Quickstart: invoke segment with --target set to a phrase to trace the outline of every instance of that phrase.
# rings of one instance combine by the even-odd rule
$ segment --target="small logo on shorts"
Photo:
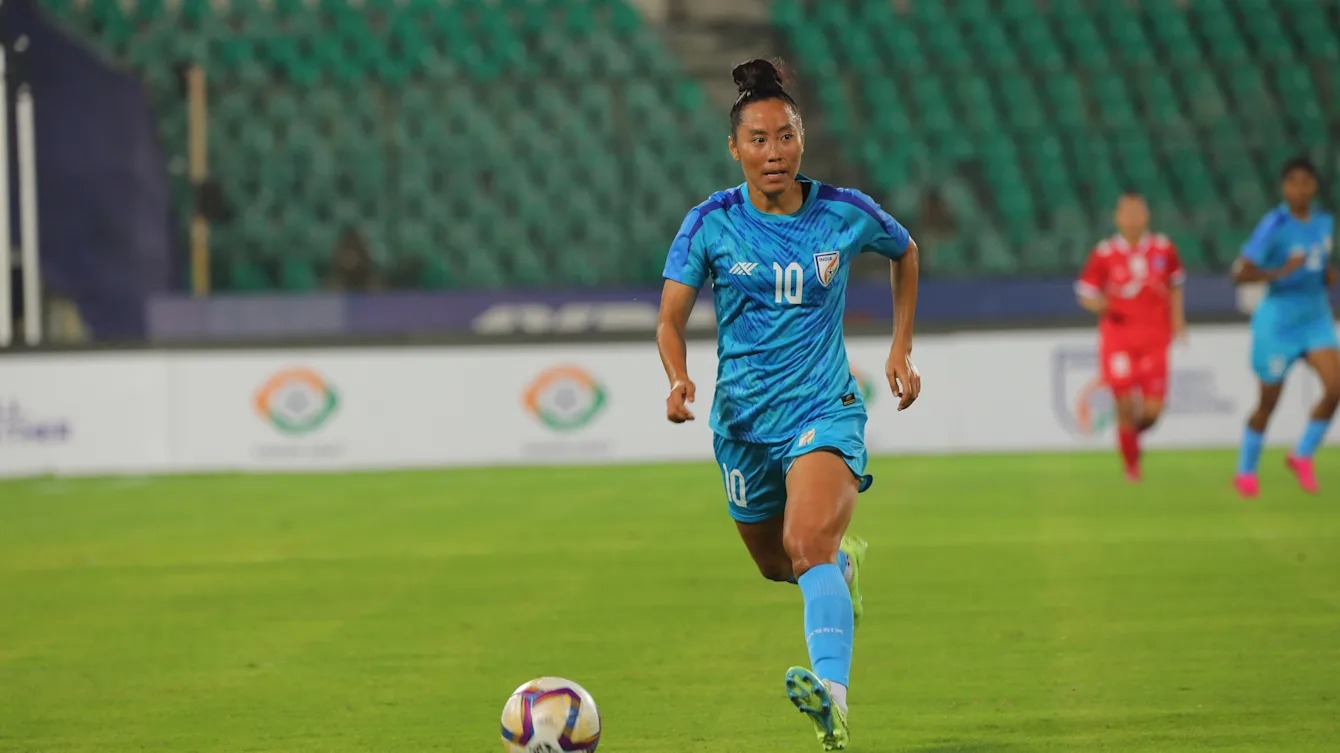
[[[816,435],[816,431],[813,427],[802,433],[797,443],[798,448],[807,446],[813,442]]]
[[[1281,356],[1272,356],[1268,363],[1268,370],[1271,377],[1278,378],[1283,376],[1289,365],[1287,359]]]
[[[842,396],[841,401],[843,406],[850,406],[856,402],[856,397],[854,393],[849,393]]]

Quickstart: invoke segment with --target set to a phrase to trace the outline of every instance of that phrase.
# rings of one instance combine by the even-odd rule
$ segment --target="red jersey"
[[[1078,294],[1100,294],[1108,300],[1108,308],[1099,321],[1100,338],[1106,347],[1167,347],[1172,340],[1171,291],[1184,282],[1185,273],[1174,244],[1164,235],[1146,233],[1133,248],[1119,233],[1102,241],[1093,249],[1075,287]]]

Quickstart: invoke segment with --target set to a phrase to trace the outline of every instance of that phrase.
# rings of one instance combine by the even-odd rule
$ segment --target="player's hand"
[[[667,411],[667,419],[676,424],[696,419],[687,407],[687,403],[694,403],[696,387],[692,381],[687,379],[682,379],[673,383],[666,401]]]
[[[896,347],[891,352],[886,364],[886,376],[893,394],[901,399],[897,410],[901,411],[909,407],[918,398],[921,388],[921,378],[918,371],[910,358],[910,352]]]
[[[1275,276],[1277,279],[1285,277],[1291,274],[1302,267],[1307,261],[1307,254],[1294,254],[1289,257],[1285,263],[1277,272]]]

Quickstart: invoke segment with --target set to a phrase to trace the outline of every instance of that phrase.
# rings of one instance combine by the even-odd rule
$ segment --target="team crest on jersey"
[[[840,264],[840,252],[835,251],[829,252],[818,253],[814,255],[817,276],[820,282],[824,287],[828,287],[836,275]]]
[[[1151,261],[1151,266],[1156,273],[1163,273],[1166,269],[1166,259],[1161,256],[1155,256]]]

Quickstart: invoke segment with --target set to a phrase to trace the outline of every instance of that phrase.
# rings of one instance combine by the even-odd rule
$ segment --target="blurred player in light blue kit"
[[[1252,365],[1260,382],[1259,401],[1245,428],[1234,485],[1243,497],[1255,497],[1259,492],[1257,469],[1267,425],[1280,396],[1285,377],[1296,360],[1303,359],[1316,371],[1325,391],[1313,410],[1303,436],[1285,461],[1305,491],[1316,493],[1318,488],[1313,459],[1326,434],[1340,399],[1340,349],[1327,289],[1336,280],[1336,270],[1330,265],[1334,228],[1334,217],[1313,205],[1318,186],[1316,170],[1306,158],[1295,158],[1286,163],[1282,171],[1283,202],[1265,215],[1246,244],[1232,271],[1235,283],[1268,282],[1268,292],[1252,316]]]
[[[805,139],[800,113],[772,62],[753,59],[732,71],[740,93],[730,113],[729,150],[743,168],[745,183],[717,193],[688,213],[669,250],[656,340],[670,384],[666,417],[675,423],[693,420],[694,384],[688,375],[684,329],[701,285],[711,282],[718,325],[718,375],[710,422],[728,510],[761,573],[769,580],[798,583],[804,599],[804,628],[813,670],[794,666],[785,675],[788,698],[812,720],[824,750],[845,749],[849,737],[846,700],[855,627],[862,613],[858,574],[867,549],[864,541],[846,534],[858,493],[870,487],[864,438],[866,413],[858,385],[849,368],[842,331],[848,265],[859,252],[872,251],[890,259],[895,301],[893,341],[886,368],[890,386],[906,409],[920,393],[920,377],[910,359],[918,280],[918,249],[906,230],[862,192],[822,184],[799,174]]]

